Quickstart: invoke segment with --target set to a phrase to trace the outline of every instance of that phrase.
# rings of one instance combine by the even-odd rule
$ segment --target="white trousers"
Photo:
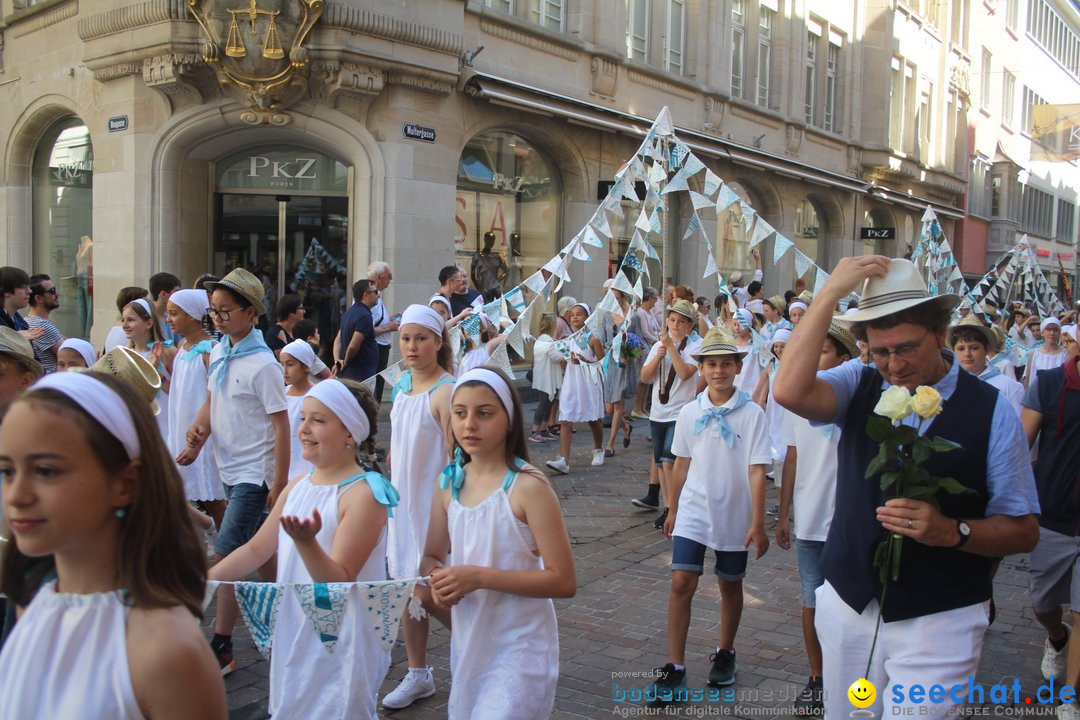
[[[823,653],[823,681],[825,693],[825,717],[829,720],[845,720],[854,708],[847,695],[850,685],[863,676],[876,687],[876,701],[868,708],[878,720],[894,717],[893,707],[927,707],[929,703],[924,695],[922,704],[911,703],[907,692],[914,683],[927,690],[934,685],[942,685],[946,690],[943,702],[933,704],[938,708],[956,707],[962,704],[949,697],[947,690],[957,684],[967,687],[968,676],[976,673],[981,654],[982,642],[989,618],[989,601],[969,606],[910,619],[881,623],[868,675],[867,666],[879,614],[879,602],[875,599],[859,614],[844,602],[829,583],[825,582],[816,592],[815,626]],[[902,685],[903,702],[894,702],[893,686]]]

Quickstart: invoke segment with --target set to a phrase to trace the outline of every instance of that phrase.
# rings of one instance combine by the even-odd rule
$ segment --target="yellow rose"
[[[907,389],[901,386],[892,386],[883,392],[873,411],[874,413],[891,419],[895,426],[912,412],[912,399]]]
[[[911,408],[921,419],[929,419],[941,413],[943,409],[943,400],[940,394],[934,388],[927,386],[918,386],[912,399]]]

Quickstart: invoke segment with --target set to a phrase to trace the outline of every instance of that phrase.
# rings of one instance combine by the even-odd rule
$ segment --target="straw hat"
[[[703,339],[699,351],[693,356],[699,360],[703,357],[733,355],[742,358],[749,352],[749,347],[743,348],[736,345],[734,335],[719,323],[710,328]]]
[[[229,289],[247,300],[256,310],[257,314],[261,315],[266,311],[263,302],[265,290],[258,278],[244,268],[236,268],[219,281],[205,283],[206,288],[211,292],[219,288]]]
[[[775,295],[768,298],[764,301],[774,308],[777,312],[782,314],[787,308],[787,303],[782,295]]]
[[[969,329],[974,331],[983,339],[983,343],[988,351],[993,352],[999,348],[999,343],[993,331],[988,327],[974,314],[970,314],[957,323],[949,328],[947,334],[947,343],[950,348],[955,344],[957,333],[962,329]]]
[[[814,296],[813,292],[807,290],[803,290],[797,297],[797,299],[802,301],[808,305],[812,303]]]
[[[907,259],[892,259],[885,277],[871,277],[867,279],[861,292],[858,312],[842,316],[841,321],[846,323],[867,322],[903,311],[927,303],[935,303],[943,310],[951,310],[959,303],[959,296],[951,293],[932,296],[928,293],[925,283],[916,265]]]
[[[6,326],[0,326],[0,352],[24,367],[26,371],[31,372],[38,378],[42,376],[44,371],[42,366],[35,357],[32,344],[16,331]]]
[[[856,339],[848,327],[834,318],[830,323],[827,334],[842,344],[852,358],[858,358],[861,353]]]
[[[155,398],[161,386],[161,379],[156,369],[144,358],[130,347],[118,346],[107,353],[89,368],[75,368],[74,371],[85,372],[94,372],[116,376],[130,383],[149,404],[153,415],[159,414],[160,408]]]
[[[1000,326],[994,325],[989,328],[994,340],[993,346],[992,346],[995,351],[1000,351],[1005,345],[1006,337],[1004,329]]]
[[[697,312],[694,307],[689,301],[681,299],[668,306],[665,315],[671,312],[675,312],[689,319],[693,322],[697,322],[698,316]]]

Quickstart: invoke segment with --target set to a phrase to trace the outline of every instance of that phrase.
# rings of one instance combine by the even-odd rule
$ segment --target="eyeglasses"
[[[55,296],[58,295],[58,290],[55,288],[51,288],[44,290],[45,295],[46,294],[51,294]]]
[[[882,348],[873,348],[869,350],[869,353],[878,367],[884,367],[891,362],[892,357],[905,362],[909,362],[924,343],[926,338],[930,333],[928,329],[918,341],[903,344],[890,351],[890,350]]]
[[[212,320],[226,322],[230,320],[231,313],[241,310],[241,308],[231,309],[221,309],[209,308],[208,313]]]

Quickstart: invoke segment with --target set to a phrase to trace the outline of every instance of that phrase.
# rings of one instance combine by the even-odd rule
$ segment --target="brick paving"
[[[574,598],[556,601],[561,647],[560,679],[553,719],[623,716],[789,718],[792,700],[805,683],[808,672],[802,647],[800,589],[794,550],[784,551],[773,542],[764,558],[750,563],[745,583],[745,607],[737,639],[738,674],[732,702],[690,703],[658,709],[612,699],[615,682],[621,688],[641,688],[647,683],[628,674],[649,671],[666,663],[666,608],[669,584],[670,542],[651,526],[656,513],[636,510],[628,501],[644,493],[651,450],[646,440],[648,423],[637,420],[631,448],[624,451],[617,442],[617,455],[599,468],[590,468],[590,436],[584,425],[575,436],[571,475],[551,477],[562,503],[576,562],[579,590]],[[987,685],[1019,679],[1026,697],[1042,684],[1039,668],[1044,636],[1032,615],[1026,591],[1027,556],[1006,557],[995,580],[997,619],[988,632],[976,681]],[[230,717],[234,720],[267,718],[268,663],[255,649],[241,620],[235,642],[238,670],[226,679]],[[703,688],[719,628],[719,591],[715,584],[704,579],[695,598],[687,651],[690,688]],[[398,712],[380,711],[382,717],[415,720],[445,719],[449,687],[449,633],[433,620],[428,660],[435,669],[437,694]],[[407,670],[404,649],[400,639],[392,654],[392,668],[379,697],[393,689]],[[556,443],[530,446],[531,460],[538,466],[557,455]],[[776,501],[776,491],[769,482],[768,505]],[[772,541],[775,518],[767,519]]]

